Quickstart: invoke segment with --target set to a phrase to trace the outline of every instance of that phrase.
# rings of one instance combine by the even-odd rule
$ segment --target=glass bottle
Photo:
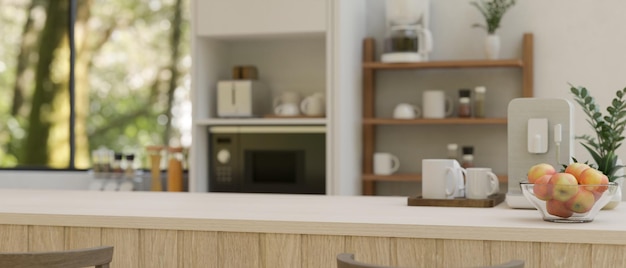
[[[473,153],[474,149],[473,146],[464,146],[462,149],[462,153],[463,153],[462,157],[462,161],[461,165],[463,168],[467,168],[475,166],[474,165],[474,157]]]
[[[479,86],[475,88],[474,93],[474,117],[483,118],[485,117],[485,98],[486,88],[483,86]]]
[[[174,192],[179,192],[183,191],[183,165],[184,161],[183,148],[181,147],[168,147],[169,155],[167,174],[167,191]]]
[[[111,168],[113,173],[113,178],[121,178],[123,175],[122,162],[123,156],[121,153],[117,153],[117,152],[112,155],[114,155],[113,160],[111,164]]]
[[[471,91],[468,89],[460,89],[459,92],[458,114],[458,117],[464,118],[471,117],[471,104],[470,99]]]
[[[134,154],[127,154],[126,156],[125,154],[126,165],[124,170],[125,178],[128,179],[133,179],[135,176],[134,157],[135,158]]]
[[[148,146],[146,149],[149,156],[150,161],[151,177],[151,191],[163,191],[161,179],[161,163],[163,146]]]

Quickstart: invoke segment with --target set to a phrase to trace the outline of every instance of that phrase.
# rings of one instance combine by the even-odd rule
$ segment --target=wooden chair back
[[[97,268],[108,268],[113,256],[113,246],[103,246],[93,248],[77,249],[62,251],[36,252],[2,253],[0,253],[0,267],[25,268],[74,268],[95,266]]]

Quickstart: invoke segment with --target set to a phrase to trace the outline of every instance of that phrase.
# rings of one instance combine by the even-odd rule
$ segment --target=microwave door
[[[240,135],[241,165],[243,172],[243,191],[248,192],[300,193],[325,193],[325,135],[321,133],[243,133]]]

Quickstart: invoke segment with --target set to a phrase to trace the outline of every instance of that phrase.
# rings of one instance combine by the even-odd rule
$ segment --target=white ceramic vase
[[[487,59],[493,60],[499,58],[500,50],[500,37],[494,34],[490,34],[486,37],[485,42],[485,51]]]

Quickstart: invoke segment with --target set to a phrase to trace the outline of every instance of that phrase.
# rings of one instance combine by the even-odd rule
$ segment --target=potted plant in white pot
[[[600,107],[585,87],[578,87],[570,86],[570,91],[574,96],[574,100],[580,105],[587,117],[587,121],[595,132],[595,136],[585,135],[575,137],[581,140],[581,144],[589,153],[593,159],[596,166],[590,165],[606,174],[610,182],[616,182],[621,187],[624,179],[624,175],[622,162],[615,151],[621,146],[624,139],[623,133],[626,126],[626,88],[618,91],[610,104],[606,109],[607,114],[602,114]],[[613,208],[621,202],[621,190],[618,189],[617,193],[605,208]]]
[[[485,51],[488,59],[496,59],[499,57],[500,47],[500,37],[496,35],[496,31],[500,26],[501,19],[506,11],[515,4],[515,0],[491,0],[489,1],[481,0],[469,2],[473,5],[481,12],[485,19],[485,24],[474,24],[473,27],[477,27],[485,29],[488,35],[485,41]]]

